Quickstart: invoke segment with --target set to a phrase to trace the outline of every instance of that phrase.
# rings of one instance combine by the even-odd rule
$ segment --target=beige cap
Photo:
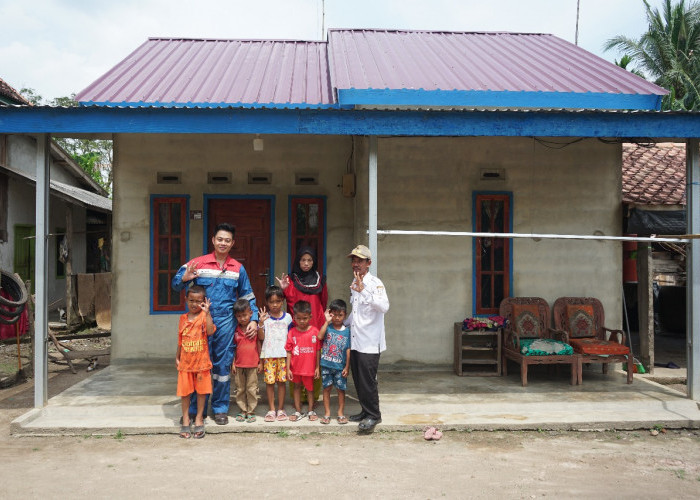
[[[362,259],[371,259],[371,252],[367,246],[363,245],[357,245],[351,252],[347,257],[351,257],[356,256]]]

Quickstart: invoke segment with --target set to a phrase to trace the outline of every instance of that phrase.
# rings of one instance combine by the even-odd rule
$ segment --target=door
[[[272,279],[271,270],[271,199],[254,199],[246,198],[224,199],[215,198],[209,200],[207,208],[208,212],[207,248],[209,252],[214,251],[210,240],[215,228],[219,223],[227,222],[233,225],[235,229],[234,245],[230,252],[231,256],[243,264],[249,276],[258,307],[265,304],[265,289]]]
[[[23,281],[31,280],[32,294],[35,286],[35,225],[14,225],[14,272],[20,275]]]

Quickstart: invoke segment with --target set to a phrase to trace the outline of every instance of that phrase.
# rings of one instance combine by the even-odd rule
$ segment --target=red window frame
[[[325,234],[326,230],[325,219],[325,199],[322,197],[290,197],[290,270],[293,264],[292,259],[296,258],[298,249],[302,246],[308,246],[316,250],[318,261],[317,266],[319,274],[324,274],[325,264]],[[308,223],[305,231],[301,231],[303,223],[299,216],[302,212],[308,222],[312,204],[318,206],[317,214],[318,220],[315,226],[317,230],[316,234],[309,232]]]
[[[183,263],[187,261],[188,220],[187,215],[188,200],[186,196],[152,197],[152,223],[151,274],[152,294],[151,298],[152,312],[181,312],[185,306],[184,291],[174,291],[170,284],[172,279]],[[167,300],[161,302],[163,294]]]
[[[512,240],[501,238],[474,238],[474,258],[475,292],[474,307],[476,315],[489,315],[498,314],[500,301],[510,295]],[[475,197],[474,210],[475,232],[498,233],[511,232],[511,194],[480,194],[476,193]]]

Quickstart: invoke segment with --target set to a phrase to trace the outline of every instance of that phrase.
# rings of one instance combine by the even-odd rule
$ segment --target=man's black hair
[[[247,299],[243,299],[241,298],[236,301],[233,305],[233,310],[234,314],[244,312],[251,309],[249,301]]]
[[[235,236],[235,230],[234,226],[229,223],[223,222],[225,223],[221,223],[216,226],[214,232],[214,236],[220,231],[222,230],[231,233],[233,239]]]
[[[332,301],[331,301],[329,305],[329,310],[332,311],[342,311],[343,313],[347,313],[347,305],[345,301],[341,299],[336,299]]]
[[[265,296],[266,300],[270,300],[270,298],[275,297],[277,297],[284,300],[285,296],[283,291],[279,286],[275,285],[271,285],[266,288],[265,292]]]
[[[306,314],[311,314],[312,310],[311,305],[308,301],[299,301],[294,304],[293,309],[294,313],[297,314],[301,313]]]

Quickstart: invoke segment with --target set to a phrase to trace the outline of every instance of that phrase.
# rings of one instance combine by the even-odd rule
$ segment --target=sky
[[[150,37],[273,39],[321,40],[324,28],[381,28],[459,31],[496,31],[550,33],[573,43],[575,39],[577,0],[324,0],[143,0],[0,0],[0,77],[16,89],[31,88],[46,100],[78,93],[127,56]],[[637,39],[646,29],[643,0],[580,0],[579,46],[610,61],[621,58],[619,53],[602,51],[605,41],[619,34]],[[652,7],[660,6],[663,0],[649,0]]]

